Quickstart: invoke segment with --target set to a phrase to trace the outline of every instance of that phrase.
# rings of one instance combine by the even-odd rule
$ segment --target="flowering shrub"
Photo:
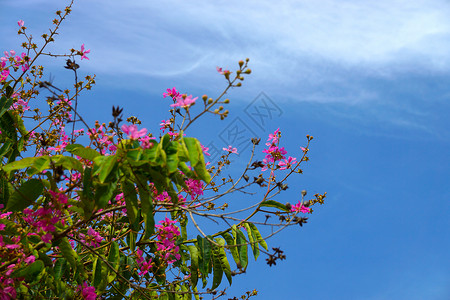
[[[299,158],[289,156],[286,160],[287,150],[281,146],[282,135],[279,129],[270,135],[263,152],[256,151],[260,139],[254,138],[251,159],[238,179],[223,175],[230,163],[229,156],[238,154],[238,149],[230,145],[223,148],[224,153],[216,164],[204,163],[209,149],[194,138],[186,136],[187,129],[207,112],[225,119],[229,112],[222,107],[231,100],[222,98],[231,87],[240,87],[245,76],[251,73],[247,60],[238,62],[239,69],[234,72],[217,67],[218,72],[229,84],[216,100],[207,96],[197,97],[181,93],[175,88],[167,89],[163,96],[172,100],[168,105],[170,117],[162,121],[158,138],[147,130],[136,117],[130,116],[123,125],[123,108],[113,107],[110,124],[96,122],[91,128],[77,110],[80,92],[91,89],[95,82],[95,76],[86,75],[84,81],[78,81],[78,58],[87,60],[91,50],[82,45],[79,50],[71,49],[69,54],[55,55],[45,52],[47,45],[53,42],[60,25],[71,11],[72,2],[64,11],[57,11],[50,34],[42,34],[43,44],[39,47],[27,32],[24,21],[19,20],[19,34],[25,38],[22,55],[12,50],[4,52],[0,66],[0,299],[28,298],[33,299],[95,299],[99,298],[128,299],[200,299],[203,294],[224,295],[223,274],[231,286],[233,277],[246,271],[250,249],[256,261],[262,251],[270,267],[286,257],[278,247],[271,253],[258,227],[266,225],[281,229],[298,223],[302,227],[316,202],[322,204],[325,194],[304,201],[306,193],[302,192],[302,200],[293,206],[273,199],[288,187],[287,180],[291,175],[301,173],[300,164],[308,160],[307,154],[312,137],[307,135],[307,145],[297,153]],[[44,80],[44,68],[36,64],[42,55],[66,58],[65,68],[73,72],[77,81],[73,90],[63,90]],[[228,195],[252,187],[262,188],[261,198],[252,197],[249,207],[235,209]],[[47,91],[48,114],[34,104],[43,91]],[[222,227],[216,232],[204,227],[204,219],[213,219]],[[278,217],[279,223],[267,223],[270,216]],[[253,158],[259,154],[265,156],[261,161]],[[254,291],[247,293],[247,298],[256,295]],[[197,237],[187,235],[197,231]]]

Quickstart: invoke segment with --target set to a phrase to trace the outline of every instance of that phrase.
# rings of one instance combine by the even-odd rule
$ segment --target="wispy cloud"
[[[433,74],[450,73],[450,3],[443,0],[385,0],[373,1],[333,0],[311,1],[232,1],[157,1],[137,0],[128,2],[110,1],[77,0],[72,14],[64,27],[57,46],[61,51],[84,44],[92,50],[89,63],[82,66],[95,73],[116,74],[118,78],[146,77],[156,80],[174,79],[179,81],[189,78],[212,90],[224,85],[215,69],[215,65],[231,68],[237,60],[247,57],[251,57],[251,67],[255,72],[245,84],[250,99],[261,91],[262,86],[269,95],[280,95],[280,101],[290,102],[305,101],[324,103],[334,102],[350,104],[369,103],[386,96],[366,82],[374,78],[381,78],[394,81],[405,74]],[[37,9],[49,6],[60,9],[60,4],[50,0],[26,1],[20,5],[21,13],[38,18],[32,14]],[[11,1],[8,5],[18,5]]]
[[[316,2],[306,1],[246,2],[242,3],[230,1],[201,2],[197,1],[187,3],[175,1],[164,2],[134,1],[125,5],[118,2],[109,3],[106,8],[102,2],[79,1],[78,15],[92,31],[93,43],[103,56],[105,49],[113,49],[116,59],[128,57],[132,48],[139,63],[124,68],[131,72],[143,66],[149,68],[159,66],[164,70],[178,66],[180,61],[193,63],[208,56],[214,56],[218,62],[234,60],[243,55],[249,55],[264,68],[278,70],[289,69],[290,64],[305,60],[318,62],[327,61],[347,67],[354,67],[386,69],[398,69],[405,65],[413,65],[419,68],[446,69],[450,67],[450,22],[449,18],[450,4],[443,1],[338,1],[327,1]],[[151,56],[165,59],[154,62]],[[95,41],[101,33],[105,38]],[[117,58],[117,51],[122,54]]]
[[[445,70],[450,69],[450,4],[445,1],[410,1],[396,0],[364,1],[338,1],[334,0],[314,1],[216,1],[212,2],[196,1],[183,2],[177,1],[160,2],[139,0],[128,2],[111,2],[78,0],[75,5],[72,19],[64,29],[70,31],[68,39],[84,41],[96,50],[92,55],[101,69],[120,67],[125,72],[140,72],[144,69],[153,74],[155,70],[160,70],[162,75],[169,74],[179,67],[181,72],[211,64],[206,58],[213,58],[216,63],[233,61],[243,56],[250,56],[264,71],[275,70],[288,70],[281,76],[292,77],[292,64],[297,65],[303,61],[320,63],[327,62],[345,67],[368,68],[397,71],[405,65],[428,69]],[[24,7],[33,11],[33,6],[42,6],[44,1],[31,1]]]

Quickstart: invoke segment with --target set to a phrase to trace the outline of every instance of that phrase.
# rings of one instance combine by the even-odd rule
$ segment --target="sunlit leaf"
[[[78,256],[76,252],[75,252],[70,244],[69,240],[65,237],[63,237],[59,242],[58,246],[62,253],[64,257],[69,263],[73,269],[76,269],[77,265]]]
[[[65,149],[69,152],[75,155],[88,160],[92,161],[97,157],[101,155],[100,153],[93,149],[84,147],[83,145],[77,144],[70,144],[72,145],[67,145]]]
[[[137,216],[138,210],[138,203],[135,185],[130,180],[124,179],[123,181],[122,179],[122,184],[123,192],[127,210],[127,214],[131,223],[134,223]]]
[[[232,280],[231,271],[230,265],[228,261],[224,247],[225,245],[226,244],[224,239],[220,238],[216,238],[215,240],[217,244],[218,244],[222,247],[218,247],[220,263],[230,285],[232,284]]]
[[[29,206],[34,204],[36,199],[42,194],[44,186],[40,180],[36,179],[30,179],[24,182],[19,188],[18,190],[14,191],[9,200],[7,206],[7,211],[21,211],[25,208]]]
[[[236,246],[236,244],[234,238],[229,233],[225,232],[226,233],[222,233],[221,235],[225,240],[227,244],[228,247],[227,247],[230,251],[235,262],[238,268],[241,268],[242,266],[239,256],[238,249]]]
[[[277,208],[284,211],[288,212],[289,211],[285,205],[273,200],[266,200],[268,201],[263,201],[260,206],[263,207],[272,207]]]
[[[260,253],[257,242],[256,241],[256,236],[253,232],[248,222],[244,222],[243,225],[247,232],[248,238],[248,240],[252,249],[255,260],[256,261]]]
[[[247,249],[248,251],[247,242],[245,236],[242,231],[238,228],[236,230],[237,235],[236,238],[236,242],[238,249],[240,261],[243,269],[246,269],[248,262],[248,258]]]
[[[212,290],[216,289],[220,284],[222,280],[223,274],[222,263],[221,263],[219,247],[215,246],[212,252],[213,256],[212,263],[213,261],[213,279]]]
[[[261,246],[266,250],[268,250],[268,248],[267,244],[263,238],[262,237],[255,224],[251,223],[248,223],[256,237],[256,239]]]

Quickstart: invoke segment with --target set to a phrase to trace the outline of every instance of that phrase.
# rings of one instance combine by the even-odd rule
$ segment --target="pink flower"
[[[34,262],[35,260],[35,256],[33,255],[31,255],[28,257],[23,261],[27,264],[30,264]]]
[[[293,167],[291,166],[297,163],[296,158],[289,156],[289,158],[287,160],[281,161],[278,163],[278,165],[280,168],[280,170],[284,170],[288,168],[289,168]]]
[[[50,233],[48,233],[46,234],[42,236],[41,235],[41,240],[45,243],[50,243],[52,238],[53,238],[52,234]]]
[[[174,86],[172,89],[166,89],[167,93],[163,93],[163,96],[164,98],[168,96],[173,97],[171,98],[178,97],[180,94],[176,89]]]
[[[93,300],[97,299],[97,295],[95,292],[95,287],[91,286],[87,286],[89,285],[85,282],[84,281],[83,285],[79,285],[77,288],[77,291],[82,290],[82,295],[85,300]]]
[[[185,95],[180,95],[176,97],[176,103],[169,105],[172,107],[178,107],[187,108],[194,104],[195,104],[195,102],[198,98],[199,97],[192,98],[192,95],[187,96]]]
[[[267,141],[266,146],[272,146],[270,145],[274,144],[278,143],[279,139],[278,137],[279,131],[279,127],[273,134],[269,134],[269,137]]]
[[[19,26],[22,27],[24,26],[24,21],[23,20],[19,20],[18,23]]]
[[[88,59],[89,61],[89,58],[85,55],[89,53],[90,53],[90,48],[89,50],[85,50],[84,44],[82,44],[81,47],[81,51],[82,55],[81,60],[84,59]]]
[[[301,201],[299,201],[299,202],[291,207],[291,212],[297,212],[306,213],[310,213],[311,211],[311,209],[303,205]]]
[[[197,195],[203,195],[203,184],[201,181],[193,179],[187,179],[185,182],[189,189],[187,192],[191,195],[191,199],[194,200]]]
[[[123,132],[127,134],[130,139],[137,139],[146,135],[147,133],[147,129],[144,128],[138,131],[136,125],[132,125],[128,126],[124,124],[121,128]]]
[[[210,148],[203,146],[201,143],[202,152],[203,150],[204,155],[209,156],[210,156],[210,153],[208,153],[209,149]]]
[[[228,151],[229,153],[233,153],[238,154],[237,149],[238,148],[234,148],[230,145],[231,146],[227,146],[229,147],[227,148],[224,147],[223,149],[224,151]]]
[[[232,73],[228,70],[224,70],[221,68],[217,66],[216,68],[217,72],[218,72],[223,75],[229,74]]]
[[[3,70],[0,74],[0,82],[4,81],[5,80],[6,80],[9,75],[10,72],[9,69],[5,69],[7,70]]]
[[[160,124],[159,125],[161,126],[160,129],[161,130],[163,131],[164,134],[165,129],[170,127],[171,123],[171,121],[169,120],[165,121],[167,120],[162,120]]]
[[[155,137],[143,136],[145,137],[141,137],[139,140],[141,143],[141,147],[144,149],[148,149],[152,147],[153,145],[153,143],[149,141],[152,140],[156,139]]]

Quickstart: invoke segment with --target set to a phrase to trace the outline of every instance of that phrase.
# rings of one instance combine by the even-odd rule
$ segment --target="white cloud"
[[[450,4],[443,0],[383,0],[375,1],[333,0],[311,1],[192,1],[159,1],[136,0],[125,3],[120,1],[77,0],[72,14],[63,26],[58,46],[61,51],[84,44],[92,50],[87,68],[96,73],[143,75],[162,78],[192,75],[203,84],[215,85],[218,81],[214,68],[216,64],[230,69],[239,58],[251,57],[251,68],[256,71],[252,76],[257,85],[246,83],[249,88],[257,89],[277,85],[266,92],[277,94],[288,88],[292,98],[313,101],[340,101],[352,103],[376,98],[373,91],[363,90],[347,79],[345,74],[359,74],[363,76],[390,77],[400,73],[450,72]],[[37,2],[33,0],[20,7],[30,12],[45,5],[43,0]],[[58,3],[47,0],[48,6],[60,8]]]

